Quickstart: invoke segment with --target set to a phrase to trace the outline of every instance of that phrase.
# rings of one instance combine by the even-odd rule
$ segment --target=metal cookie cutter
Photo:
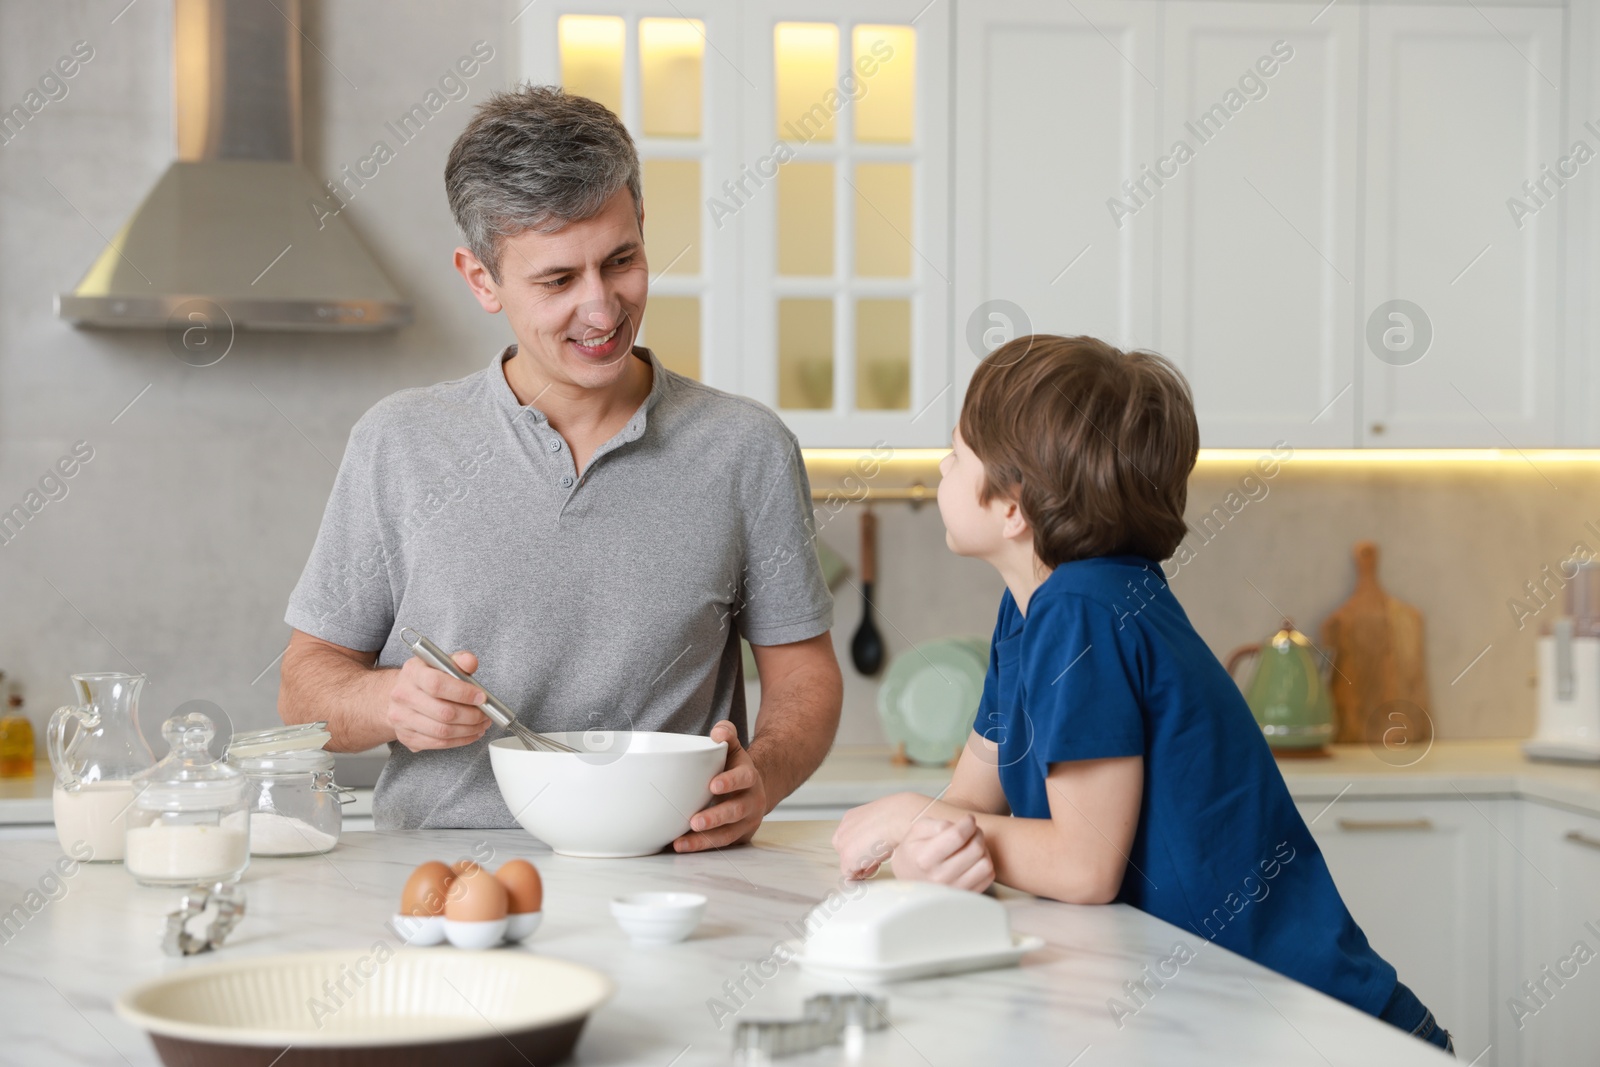
[[[169,913],[162,948],[168,956],[184,956],[198,954],[221,946],[228,935],[242,919],[247,908],[243,892],[234,884],[218,882],[209,887],[198,886],[180,898],[178,910]],[[191,933],[185,928],[191,920],[201,917],[212,902],[216,908],[216,912],[203,937]]]
[[[796,1020],[754,1020],[737,1024],[734,1040],[734,1057],[742,1063],[757,1064],[773,1058],[796,1054],[843,1042],[847,1056],[859,1056],[866,1032],[884,1029],[888,1024],[885,999],[852,992],[848,994],[818,994],[804,1003],[803,1018]]]

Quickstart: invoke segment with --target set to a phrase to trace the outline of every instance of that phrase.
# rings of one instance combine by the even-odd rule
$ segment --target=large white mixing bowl
[[[592,730],[548,735],[580,750],[577,754],[526,750],[514,737],[495,740],[489,747],[492,770],[508,808],[521,826],[560,854],[584,857],[628,857],[654,854],[689,829],[689,818],[711,800],[710,780],[724,768],[727,745],[704,736],[667,733]]]

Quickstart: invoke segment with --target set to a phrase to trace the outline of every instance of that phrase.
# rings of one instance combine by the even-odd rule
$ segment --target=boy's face
[[[946,546],[959,555],[993,560],[1015,537],[1028,535],[1028,529],[1015,502],[997,496],[984,505],[978,501],[984,481],[984,465],[967,445],[957,429],[952,435],[952,450],[940,463],[941,480],[937,492],[937,501],[946,530]]]

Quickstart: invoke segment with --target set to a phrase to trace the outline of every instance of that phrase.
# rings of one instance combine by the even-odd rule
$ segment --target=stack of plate
[[[946,764],[959,754],[973,727],[989,663],[989,644],[985,638],[961,637],[925,642],[896,657],[890,665],[878,695],[879,714],[888,741],[903,748],[906,756],[915,763],[937,766]]]

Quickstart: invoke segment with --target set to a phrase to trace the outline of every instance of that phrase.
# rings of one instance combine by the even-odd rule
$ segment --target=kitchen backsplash
[[[1186,547],[1163,567],[1191,620],[1217,656],[1273,633],[1285,614],[1316,641],[1321,623],[1354,589],[1351,549],[1356,540],[1371,539],[1380,547],[1379,577],[1388,592],[1420,609],[1424,617],[1428,674],[1438,735],[1450,738],[1523,737],[1534,732],[1534,642],[1540,626],[1561,610],[1559,566],[1581,544],[1600,554],[1600,464],[1509,459],[1475,464],[1333,464],[1291,452],[1271,479],[1253,475],[1253,462],[1204,461],[1190,481]],[[957,634],[991,635],[1003,586],[990,566],[950,554],[935,505],[878,504],[880,547],[875,602],[890,659],[922,640]],[[836,592],[835,645],[846,668],[846,710],[840,743],[881,741],[875,716],[876,685],[848,670],[848,641],[860,619],[860,596],[843,582]],[[852,505],[831,519],[821,536],[854,566],[858,550],[858,526]]]
[[[162,334],[76,331],[51,315],[52,296],[71,287],[172,158],[169,4],[130,4],[113,22],[105,4],[0,4],[0,103],[20,101],[54,60],[84,39],[95,51],[61,96],[0,145],[0,185],[15,207],[0,218],[0,509],[38,497],[37,515],[0,546],[0,667],[27,682],[28,707],[36,722],[67,697],[70,671],[136,669],[151,676],[144,707],[155,722],[188,699],[213,700],[244,727],[273,722],[285,602],[309,551],[350,426],[373,401],[397,389],[476,372],[510,336],[502,320],[481,314],[448,262],[456,242],[440,180],[445,156],[471,107],[445,108],[350,200],[347,215],[416,309],[416,325],[390,335],[239,335],[225,360],[205,368],[179,361]],[[1600,548],[1586,521],[1600,522],[1600,467],[1504,463],[1488,468],[1323,468],[1291,458],[1262,489],[1240,489],[1245,468],[1206,467],[1190,488],[1194,520],[1217,504],[1229,515],[1209,540],[1196,534],[1174,586],[1197,626],[1218,653],[1272,632],[1282,610],[1310,631],[1351,591],[1350,543],[1365,536],[1380,542],[1387,588],[1423,610],[1439,734],[1448,737],[1524,736],[1532,731],[1532,635],[1542,615],[1520,630],[1507,604],[1582,539]],[[402,20],[377,0],[306,4],[306,33],[341,65],[306,54],[306,161],[314,173],[330,177],[381,139],[394,102],[423,94],[439,70],[481,39],[509,69],[517,56],[500,0],[444,5],[408,3]],[[927,637],[991,632],[1001,586],[990,567],[949,555],[935,506],[884,505],[880,514],[879,623],[891,658]],[[879,741],[874,686],[848,670],[844,744]],[[821,535],[853,564],[859,535],[853,507],[832,518]],[[859,617],[860,595],[840,584],[835,632],[842,663]],[[493,79],[476,79],[465,103],[477,102]]]

